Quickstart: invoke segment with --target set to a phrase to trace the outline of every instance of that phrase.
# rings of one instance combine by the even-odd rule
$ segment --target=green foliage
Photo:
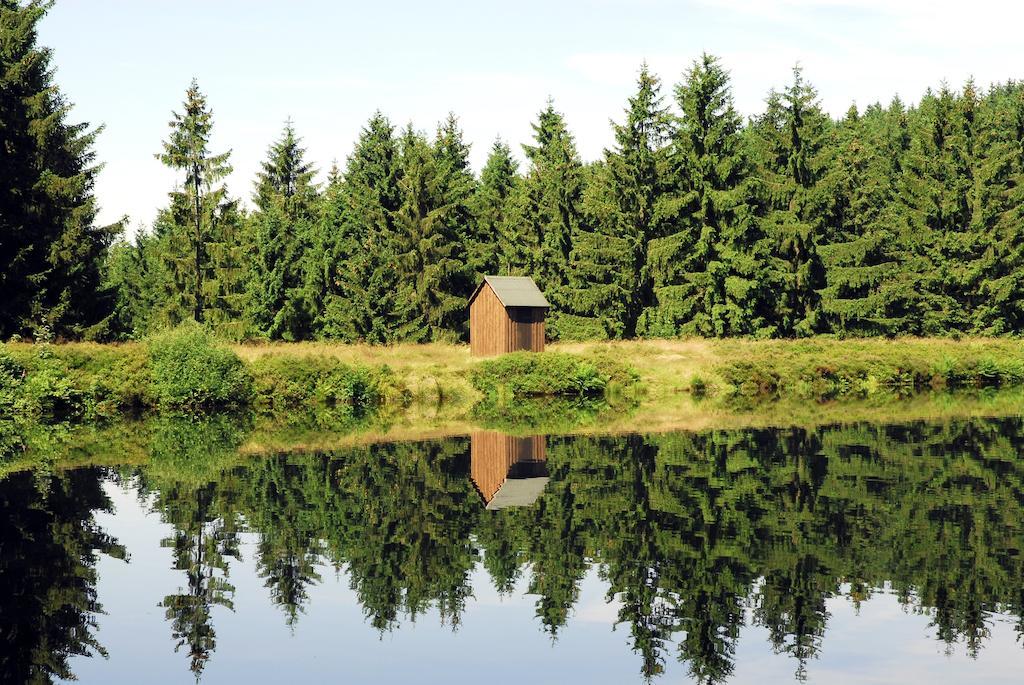
[[[307,289],[307,273],[313,230],[319,203],[317,188],[313,181],[316,169],[304,159],[305,151],[289,120],[280,138],[272,144],[258,176],[254,198],[257,210],[250,218],[248,240],[249,256],[246,289],[246,316],[251,330],[255,335],[272,339],[299,340],[311,337],[311,322],[314,297]]]
[[[515,253],[524,247],[517,242],[510,225],[512,208],[511,204],[521,182],[518,172],[518,164],[507,145],[499,139],[495,141],[481,173],[480,181],[472,201],[472,209],[474,232],[467,247],[469,267],[474,271],[474,281],[478,282],[486,275],[512,275],[514,266],[525,260]]]
[[[522,172],[506,144],[496,141],[478,180],[469,166],[469,147],[453,114],[428,138],[411,124],[398,132],[380,111],[371,116],[343,168],[333,167],[322,195],[291,122],[272,144],[257,176],[251,217],[226,190],[230,154],[210,151],[213,111],[194,80],[157,157],[181,177],[149,228],[111,244],[120,226],[95,227],[93,129],[66,121],[70,107],[54,83],[49,51],[37,45],[36,29],[49,4],[4,2],[0,7],[0,37],[9,48],[0,58],[0,87],[6,95],[0,118],[7,151],[0,181],[0,284],[7,299],[0,315],[0,338],[134,340],[192,319],[206,324],[218,337],[387,343],[464,340],[467,297],[484,274],[532,275],[551,303],[548,332],[555,339],[703,336],[734,337],[1021,335],[1024,328],[1024,84],[1012,81],[981,89],[973,82],[926,92],[917,104],[870,104],[835,121],[820,108],[815,90],[797,67],[788,87],[769,93],[764,111],[745,123],[734,108],[729,73],[717,57],[698,57],[675,86],[671,106],[664,105],[660,79],[643,65],[621,121],[613,123],[614,144],[594,163],[581,159],[567,121],[550,100],[537,116]]]
[[[328,188],[316,254],[317,270],[324,289],[322,303],[315,324],[321,337],[353,341],[387,342],[395,339],[398,326],[404,323],[408,305],[400,296],[408,293],[399,282],[399,274],[394,267],[399,250],[396,222],[402,199],[399,185],[402,175],[399,145],[390,122],[379,112],[372,116],[362,131],[339,184],[334,188]]]
[[[456,121],[451,117],[439,130],[433,146],[410,126],[401,137],[401,180],[399,184],[401,203],[395,215],[397,259],[389,267],[394,271],[399,289],[393,313],[395,339],[421,342],[452,339],[463,336],[466,329],[465,312],[472,285],[466,266],[466,239],[461,230],[469,223],[469,204],[474,182],[468,170],[468,147],[464,145]]]
[[[640,332],[657,337],[690,334],[718,337],[762,332],[768,326],[762,290],[765,279],[764,249],[761,226],[756,225],[750,204],[753,192],[749,184],[751,166],[742,145],[740,117],[733,105],[729,75],[715,57],[706,54],[694,62],[674,94],[682,115],[671,133],[669,156],[671,181],[657,200],[662,229],[650,242],[647,256],[654,292],[640,323]]]
[[[522,146],[529,165],[511,217],[513,234],[508,239],[529,247],[521,256],[522,263],[509,263],[511,273],[533,276],[548,300],[559,311],[573,312],[569,301],[570,263],[574,239],[580,230],[583,219],[582,204],[584,169],[563,115],[555,109],[551,100],[539,114],[537,122],[533,125],[535,144]]]
[[[636,95],[630,97],[623,124],[613,124],[616,145],[605,152],[604,162],[592,168],[584,194],[585,225],[576,238],[571,265],[572,289],[569,299],[574,312],[592,318],[597,325],[589,328],[560,326],[559,337],[570,339],[575,337],[604,338],[632,337],[637,334],[637,323],[642,313],[654,300],[649,253],[651,243],[664,233],[664,196],[671,184],[665,144],[671,133],[670,116],[662,101],[660,80],[643,65],[639,76]]]
[[[330,408],[340,407],[349,413],[358,414],[380,403],[383,392],[382,385],[387,382],[388,372],[387,368],[373,369],[350,366],[330,357],[321,358],[277,356],[268,355],[258,359],[248,367],[253,379],[253,405],[260,410],[280,411],[297,409],[306,410],[318,405]]]
[[[515,435],[533,435],[571,430],[600,424],[602,419],[610,415],[621,416],[625,407],[610,404],[605,397],[589,395],[585,396],[561,396],[521,397],[503,401],[492,395],[472,408],[473,420],[482,427]]]
[[[256,566],[268,596],[290,626],[300,619],[325,568],[344,574],[372,631],[390,631],[433,614],[453,629],[460,625],[480,567],[503,595],[522,587],[534,598],[537,626],[554,637],[571,622],[587,572],[597,574],[616,610],[615,626],[627,633],[640,675],[650,679],[676,658],[697,682],[723,682],[735,671],[741,639],[766,639],[779,659],[788,660],[799,679],[808,676],[827,641],[830,605],[846,601],[856,610],[883,594],[908,613],[924,617],[940,651],[962,650],[976,658],[992,638],[993,621],[1024,634],[1024,608],[1021,603],[1024,468],[1016,456],[1024,449],[1024,421],[1019,417],[643,434],[545,437],[547,483],[531,505],[488,511],[474,485],[476,459],[488,458],[466,438],[356,446],[327,452],[277,453],[256,460],[239,455],[240,424],[229,417],[185,420],[163,418],[153,435],[149,463],[122,472],[170,529],[162,544],[172,556],[179,578],[162,601],[172,638],[197,676],[216,654],[216,607],[232,607],[242,535],[251,536]],[[9,616],[0,676],[14,682],[70,677],[69,655],[101,650],[94,629],[97,555],[124,558],[124,549],[97,527],[93,511],[109,509],[99,469],[69,469],[59,476],[25,471],[0,481],[0,527],[6,547],[0,562],[3,613]],[[52,596],[60,596],[62,612],[49,611]]]
[[[4,93],[0,114],[0,128],[3,132],[3,161],[0,167],[0,286],[4,301],[0,311],[0,341],[14,335],[26,335],[42,340],[104,334],[111,306],[111,292],[101,285],[101,271],[107,248],[122,226],[97,226],[94,222],[98,210],[93,188],[99,167],[93,148],[99,129],[68,120],[72,106],[55,82],[51,50],[37,44],[37,29],[52,3],[35,1],[25,3],[6,0],[0,3],[0,92]]]
[[[539,353],[517,352],[480,362],[473,368],[471,379],[474,386],[486,395],[503,397],[507,399],[534,396],[602,396],[610,387],[629,388],[638,382],[636,371],[607,357],[586,357],[564,353],[546,352]]]
[[[761,254],[767,271],[761,286],[771,293],[772,305],[766,331],[786,337],[801,337],[821,332],[819,290],[825,286],[825,273],[818,250],[828,218],[829,198],[821,181],[829,164],[832,151],[830,135],[833,123],[820,107],[815,89],[803,79],[801,68],[795,67],[792,82],[784,91],[770,93],[765,113],[759,117],[749,131],[757,172],[763,178],[756,199],[765,214],[759,228],[765,234],[769,251]]]
[[[990,388],[1016,385],[1024,381],[1024,359],[1019,350],[1007,349],[998,354],[982,353],[968,346],[910,346],[892,343],[884,347],[863,345],[855,342],[806,342],[782,348],[753,349],[742,358],[721,365],[714,371],[724,382],[730,395],[748,397],[791,395],[820,399],[844,396],[866,396],[881,391],[913,392],[931,388]]]
[[[24,379],[25,369],[6,349],[1,343],[0,345],[0,416],[7,417],[13,415],[20,392],[20,387]]]
[[[201,323],[207,320],[226,334],[234,328],[237,337],[242,298],[241,250],[237,229],[239,222],[237,204],[228,199],[226,187],[218,184],[231,173],[230,152],[214,154],[208,149],[213,126],[212,111],[194,78],[186,93],[182,113],[172,112],[171,132],[157,158],[166,166],[184,173],[183,183],[170,193],[171,205],[165,214],[166,223],[161,232],[167,243],[167,249],[162,255],[175,282],[168,284],[167,299],[178,302],[171,315],[172,325],[190,318]]]
[[[242,406],[248,403],[252,389],[252,379],[237,355],[197,325],[186,325],[152,337],[147,341],[153,395],[162,407],[195,410],[210,408]]]

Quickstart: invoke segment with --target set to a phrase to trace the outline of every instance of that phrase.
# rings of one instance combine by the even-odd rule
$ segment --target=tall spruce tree
[[[399,251],[396,215],[402,201],[400,183],[402,173],[399,148],[392,124],[378,111],[370,119],[362,131],[336,191],[329,187],[320,233],[321,239],[318,262],[325,288],[323,305],[315,320],[319,336],[350,341],[386,342],[396,339],[396,331],[403,322],[394,316],[401,302],[401,283],[395,265]]]
[[[815,89],[804,80],[800,67],[794,67],[792,83],[782,92],[772,92],[768,98],[766,112],[754,122],[752,136],[764,216],[761,223],[772,248],[765,285],[773,295],[774,304],[766,330],[783,337],[810,335],[819,331],[819,290],[825,286],[824,270],[817,247],[824,233],[830,197],[819,183],[828,165],[832,122],[819,106]]]
[[[763,242],[748,201],[750,169],[741,139],[742,122],[733,105],[728,74],[715,56],[705,54],[694,62],[674,94],[682,115],[672,136],[671,161],[674,191],[662,205],[667,234],[651,242],[649,261],[655,287],[656,304],[644,314],[644,331],[658,335],[695,334],[717,336],[764,332],[768,325],[762,303]]]
[[[315,210],[315,216],[309,227],[308,246],[302,263],[303,271],[303,287],[309,321],[309,335],[314,338],[323,337],[322,332],[324,304],[329,292],[333,292],[327,279],[331,276],[331,249],[333,242],[334,217],[340,211],[343,180],[342,173],[335,159],[328,171],[327,181],[319,197]]]
[[[901,278],[903,256],[898,211],[894,204],[896,188],[908,142],[905,111],[898,98],[886,110],[876,104],[867,108],[862,116],[853,106],[837,127],[837,151],[824,181],[833,193],[828,232],[819,248],[826,271],[826,287],[821,290],[821,305],[824,327],[842,335],[893,335],[905,329],[915,308],[916,293]]]
[[[994,211],[994,223],[982,270],[980,289],[982,304],[975,310],[975,329],[987,334],[1019,333],[1024,330],[1024,82],[1011,82],[993,88],[986,100],[988,115],[986,176],[994,189],[986,194]]]
[[[163,152],[155,155],[163,164],[184,174],[183,184],[170,193],[171,205],[168,215],[171,248],[166,254],[176,274],[175,280],[180,299],[191,306],[191,316],[196,322],[204,323],[210,310],[219,325],[231,319],[240,312],[236,289],[242,278],[234,271],[240,255],[234,242],[239,238],[236,231],[237,207],[227,197],[226,187],[219,183],[232,171],[229,162],[230,152],[215,154],[210,151],[209,145],[213,124],[212,111],[194,78],[186,92],[182,113],[172,112],[171,133],[163,145]],[[221,272],[214,269],[227,269],[231,272]]]
[[[102,261],[121,225],[95,226],[97,208],[93,192],[97,169],[93,146],[100,129],[90,129],[88,124],[67,121],[72,107],[54,82],[51,50],[37,44],[37,28],[51,3],[40,1],[0,0],[0,122],[2,158],[0,165],[0,297],[0,339],[19,333],[41,339],[105,335],[110,299],[100,293]]]
[[[943,86],[938,93],[928,92],[910,118],[910,142],[900,183],[899,201],[901,205],[905,248],[903,268],[919,295],[914,321],[909,324],[909,332],[926,336],[966,330],[970,313],[963,311],[960,299],[970,278],[970,264],[980,246],[975,242],[978,236],[968,229],[970,221],[971,158],[974,134],[972,122],[974,103],[965,107],[950,88]]]
[[[457,118],[451,112],[438,127],[433,144],[433,149],[438,179],[438,202],[445,208],[443,221],[461,244],[467,269],[466,274],[467,291],[471,289],[470,283],[475,282],[476,276],[483,275],[493,256],[494,235],[482,234],[474,213],[474,201],[477,193],[478,183],[472,172],[469,161],[470,145],[466,143]],[[469,291],[460,294],[468,296]]]
[[[506,203],[506,214],[501,233],[501,254],[499,263],[501,272],[507,275],[532,276],[539,272],[542,258],[542,238],[541,227],[534,220],[540,213],[542,194],[540,184],[527,182],[526,177],[519,176],[512,188]]]
[[[204,300],[206,304],[205,322],[216,332],[223,337],[235,340],[241,339],[247,334],[244,314],[249,295],[247,291],[247,264],[245,228],[249,220],[236,199],[223,200],[212,212],[209,239],[204,247],[209,260],[208,273],[204,281],[207,291]]]
[[[434,147],[409,125],[400,140],[401,153],[400,205],[395,214],[397,250],[395,265],[399,278],[399,289],[394,313],[395,329],[390,335],[395,339],[421,342],[433,340],[450,340],[461,333],[470,283],[462,229],[468,217],[467,202],[473,189],[462,176],[466,173],[465,155],[469,150],[455,141],[453,119],[442,126]]]
[[[549,332],[556,337],[564,333],[573,337],[567,290],[569,285],[569,271],[573,240],[579,231],[581,223],[584,168],[562,114],[555,110],[553,102],[549,100],[533,125],[535,144],[522,146],[530,165],[524,183],[524,192],[517,200],[515,219],[520,224],[513,230],[527,237],[535,236],[540,253],[535,257],[533,275],[555,309],[554,315],[549,318]],[[560,318],[566,325],[560,327]]]
[[[573,251],[571,273],[576,282],[573,292],[573,309],[599,321],[602,335],[609,337],[631,337],[636,334],[639,315],[653,302],[653,289],[648,267],[648,247],[663,231],[659,214],[668,176],[665,145],[670,133],[670,117],[660,92],[660,80],[642,64],[635,94],[629,99],[624,123],[613,125],[616,146],[604,152],[604,161],[592,169],[584,196],[586,228],[579,233]]]
[[[315,170],[305,159],[305,151],[289,119],[279,139],[272,144],[258,174],[253,199],[256,209],[250,220],[250,260],[247,286],[248,296],[246,316],[250,327],[256,334],[274,339],[297,340],[309,337],[313,304],[305,288],[305,264],[318,208],[318,190],[313,181]]]
[[[485,275],[502,273],[508,275],[513,271],[512,265],[520,259],[516,256],[523,246],[510,231],[511,204],[521,181],[518,175],[518,162],[513,158],[510,147],[500,140],[496,139],[481,173],[481,177],[472,201],[472,210],[475,227],[475,240],[467,246],[469,263],[477,279]]]

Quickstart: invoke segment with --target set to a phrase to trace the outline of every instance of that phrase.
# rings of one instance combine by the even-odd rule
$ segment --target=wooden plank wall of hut
[[[484,286],[471,305],[470,319],[471,329],[470,333],[471,353],[476,356],[496,355],[509,351],[508,339],[510,330],[510,321],[505,308],[489,286]]]

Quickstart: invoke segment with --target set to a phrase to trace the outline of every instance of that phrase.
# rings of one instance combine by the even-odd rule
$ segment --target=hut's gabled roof
[[[486,510],[497,510],[512,507],[526,507],[532,505],[542,494],[548,482],[548,477],[536,477],[532,478],[512,479],[506,480],[486,505]]]
[[[550,308],[549,304],[531,277],[497,276],[485,276],[483,281],[477,288],[469,299],[471,303],[476,297],[485,283],[489,285],[502,304],[506,307],[523,307]]]

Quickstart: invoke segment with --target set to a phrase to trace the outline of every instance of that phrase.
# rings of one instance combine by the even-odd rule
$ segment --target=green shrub
[[[24,366],[12,357],[5,347],[0,344],[0,417],[8,417],[14,414],[17,401],[20,394],[25,372]]]
[[[120,348],[118,357],[111,364],[112,373],[101,381],[101,386],[104,390],[104,394],[120,409],[141,409],[154,406],[157,401],[152,388],[152,370],[150,366],[150,359],[147,349],[141,345],[133,345]]]
[[[689,388],[691,395],[695,398],[702,398],[707,396],[711,389],[710,383],[703,377],[699,375],[695,375],[690,379]]]
[[[962,343],[954,347],[940,343],[893,343],[882,345],[850,341],[835,345],[814,341],[784,346],[774,346],[748,351],[743,359],[720,365],[715,371],[729,385],[733,396],[764,397],[785,394],[818,399],[828,399],[840,396],[864,396],[883,389],[905,393],[928,389],[971,387],[1002,387],[1024,383],[1024,361],[1017,352],[1010,350],[1005,354],[977,354],[977,349]]]
[[[180,327],[153,337],[148,341],[149,365],[151,384],[150,391],[161,408],[193,410],[244,405],[248,402],[252,388],[252,379],[238,356],[200,327],[194,324]]]
[[[302,407],[313,403],[331,408],[340,407],[358,411],[380,403],[382,378],[388,374],[386,369],[372,369],[350,366],[334,358],[275,356],[264,356],[251,364],[250,369],[253,377],[254,403],[257,408],[264,410],[276,410]]]
[[[472,371],[471,381],[476,388],[487,395],[500,395],[508,397],[553,396],[601,396],[611,385],[626,386],[636,385],[638,378],[635,371],[618,362],[602,357],[586,357],[563,353],[545,352],[541,353],[517,352],[480,362]]]
[[[0,365],[0,411],[27,420],[57,422],[85,418],[90,415],[91,399],[76,383],[73,374],[65,361],[54,352],[55,348],[47,344],[27,348],[27,352],[16,355],[4,351]]]

